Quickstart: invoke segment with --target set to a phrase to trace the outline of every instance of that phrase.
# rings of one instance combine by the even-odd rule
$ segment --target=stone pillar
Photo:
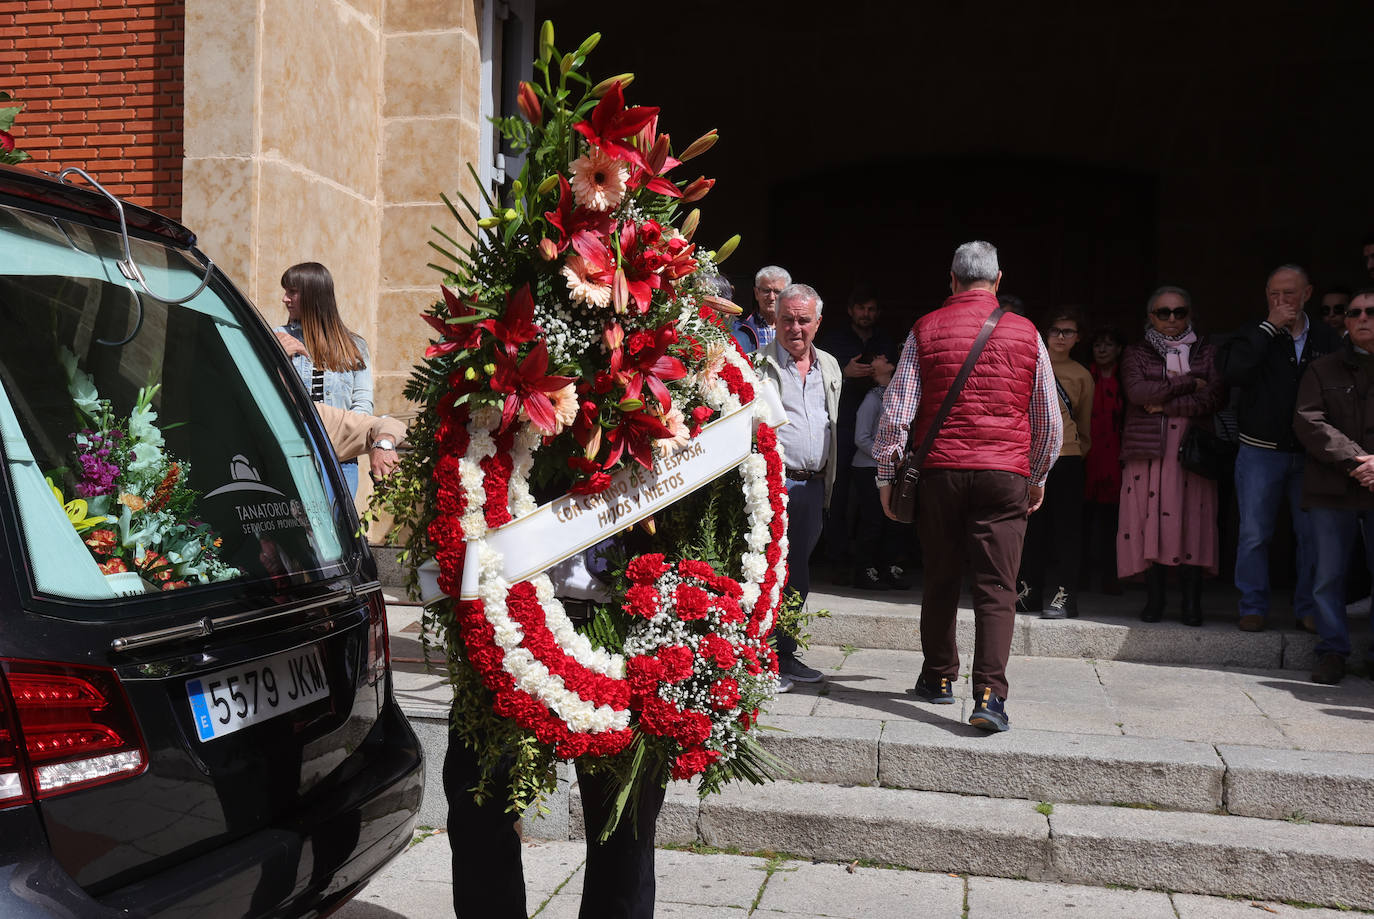
[[[378,411],[401,412],[408,408],[400,395],[413,365],[418,362],[433,331],[418,315],[440,296],[441,275],[426,263],[452,264],[427,244],[432,240],[452,251],[430,228],[437,225],[458,242],[468,242],[439,196],[444,191],[456,205],[455,189],[473,197],[477,192],[464,164],[477,164],[481,105],[479,27],[481,0],[387,0],[384,21],[384,101],[382,106],[381,203],[381,238],[378,323],[373,348]]]

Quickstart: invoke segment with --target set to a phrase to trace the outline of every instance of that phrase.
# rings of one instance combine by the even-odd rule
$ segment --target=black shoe
[[[1077,607],[1076,600],[1065,587],[1061,586],[1056,589],[1055,595],[1048,606],[1039,616],[1043,619],[1077,618]]]
[[[1162,622],[1165,602],[1165,579],[1166,573],[1163,566],[1156,564],[1150,564],[1145,573],[1145,580],[1147,592],[1147,602],[1140,615],[1141,622]]]
[[[799,683],[820,683],[823,678],[822,672],[803,663],[794,656],[779,654],[779,674]]]
[[[1042,611],[1043,605],[1043,599],[1041,591],[1033,588],[1025,581],[1018,581],[1018,589],[1016,605],[1016,611],[1022,613],[1038,613]]]
[[[903,568],[897,565],[892,565],[879,570],[879,575],[886,583],[890,588],[898,590],[909,590],[912,586],[912,582],[904,576],[904,572]]]
[[[913,690],[916,696],[923,701],[934,704],[953,704],[955,700],[952,689],[952,681],[944,677],[928,677],[923,673],[917,680]]]
[[[885,591],[889,589],[888,583],[882,579],[877,568],[870,567],[854,572],[853,586],[858,589]]]
[[[1185,626],[1200,627],[1203,623],[1203,616],[1201,606],[1201,599],[1203,580],[1201,566],[1183,565],[1180,569],[1181,605],[1181,621]]]
[[[1335,653],[1326,653],[1321,656],[1311,675],[1312,682],[1325,685],[1336,685],[1341,682],[1345,674],[1345,657]]]
[[[1010,720],[1005,711],[1005,700],[993,693],[990,688],[985,687],[977,692],[977,700],[973,711],[969,719],[969,724],[989,732],[1004,732],[1009,730]]]

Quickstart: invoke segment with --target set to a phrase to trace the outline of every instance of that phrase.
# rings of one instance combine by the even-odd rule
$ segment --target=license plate
[[[327,678],[318,646],[312,645],[188,680],[186,686],[190,704],[200,741],[204,742],[222,737],[254,724],[297,709],[329,694]]]

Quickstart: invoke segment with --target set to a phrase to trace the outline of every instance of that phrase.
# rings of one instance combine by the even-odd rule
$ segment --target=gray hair
[[[778,266],[770,265],[762,268],[755,274],[754,286],[758,287],[767,282],[780,282],[785,286],[790,285],[792,280],[789,272]]]
[[[814,306],[817,317],[821,315],[823,307],[823,303],[817,291],[809,285],[802,283],[791,283],[780,294],[778,300],[778,309],[781,314],[784,304],[791,300],[809,300],[814,302]]]
[[[1188,290],[1180,286],[1170,285],[1163,285],[1154,290],[1147,299],[1146,308],[1147,317],[1151,313],[1158,298],[1166,294],[1173,294],[1179,296],[1183,301],[1185,307],[1192,309],[1192,303],[1191,296]]]
[[[1275,268],[1270,272],[1266,278],[1266,285],[1272,280],[1274,276],[1281,272],[1289,271],[1294,272],[1301,276],[1304,285],[1311,285],[1310,277],[1306,270],[1301,266],[1293,263],[1286,263]]]
[[[985,241],[977,240],[963,243],[956,249],[951,266],[951,272],[960,284],[966,284],[977,281],[991,282],[997,279],[1000,270],[997,255],[997,250],[992,244]]]

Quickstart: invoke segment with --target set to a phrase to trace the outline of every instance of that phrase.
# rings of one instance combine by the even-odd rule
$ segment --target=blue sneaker
[[[1005,700],[992,692],[990,688],[985,687],[975,693],[977,700],[973,711],[969,719],[969,724],[989,732],[1004,732],[1009,730],[1010,720],[1005,711]]]
[[[924,702],[935,704],[953,704],[955,700],[952,688],[952,681],[947,678],[922,674],[917,680],[914,687],[914,694]]]

